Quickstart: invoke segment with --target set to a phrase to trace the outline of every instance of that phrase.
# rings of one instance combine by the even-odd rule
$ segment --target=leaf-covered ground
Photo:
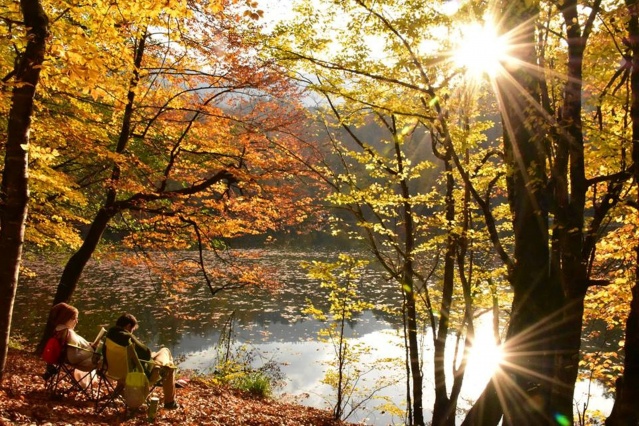
[[[129,418],[125,418],[123,405],[107,410],[100,414],[95,414],[93,403],[75,398],[73,394],[53,399],[45,392],[44,381],[40,376],[44,369],[44,362],[28,351],[10,349],[5,372],[5,378],[0,386],[0,425],[110,425],[114,424],[131,425],[149,424],[144,411],[138,411]],[[272,399],[259,399],[228,388],[208,385],[203,380],[191,379],[185,388],[177,390],[177,399],[181,406],[179,410],[168,410],[160,409],[154,423],[158,425],[239,425],[308,426],[343,426],[347,424],[333,420],[329,412],[293,404],[282,403]],[[158,397],[162,393],[159,388]]]

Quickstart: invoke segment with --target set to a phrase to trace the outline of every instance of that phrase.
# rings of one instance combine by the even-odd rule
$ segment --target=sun
[[[508,60],[508,56],[509,44],[506,36],[499,34],[497,27],[489,18],[482,23],[477,22],[466,25],[460,29],[460,37],[456,47],[452,55],[452,60],[455,66],[465,70],[466,74],[472,77],[479,78],[485,76],[492,78],[496,77],[503,68],[503,64]]]

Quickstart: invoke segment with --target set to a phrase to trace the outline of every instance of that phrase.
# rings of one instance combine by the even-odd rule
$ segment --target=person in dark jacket
[[[136,354],[141,361],[152,361],[153,366],[149,374],[149,383],[154,384],[162,378],[162,382],[164,397],[164,408],[169,409],[175,409],[180,407],[175,400],[175,379],[174,375],[176,368],[173,362],[173,358],[168,348],[162,348],[157,352],[153,352],[132,333],[138,328],[138,320],[131,314],[127,313],[120,316],[117,320],[115,326],[111,328],[107,331],[106,338],[121,346],[127,346],[131,343],[134,343]]]

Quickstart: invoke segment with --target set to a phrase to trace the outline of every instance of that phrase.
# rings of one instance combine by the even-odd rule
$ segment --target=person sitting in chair
[[[78,309],[66,303],[58,303],[52,307],[49,316],[52,322],[55,326],[53,335],[59,340],[63,347],[66,345],[66,360],[77,370],[87,372],[94,370],[96,366],[94,363],[94,349],[93,345],[77,333],[74,329],[78,322],[79,313]],[[43,376],[46,380],[50,375],[55,374],[55,369],[51,366],[47,366],[47,370]],[[73,374],[78,378],[80,374]]]
[[[115,326],[111,328],[107,331],[106,338],[121,346],[127,346],[131,343],[134,343],[136,354],[141,361],[152,361],[153,366],[149,375],[149,381],[152,385],[162,379],[162,383],[164,396],[164,408],[169,409],[175,409],[180,407],[175,400],[175,377],[174,379],[175,368],[172,355],[167,347],[162,348],[157,352],[153,352],[132,333],[138,328],[138,320],[131,314],[127,313],[120,316],[117,320]]]

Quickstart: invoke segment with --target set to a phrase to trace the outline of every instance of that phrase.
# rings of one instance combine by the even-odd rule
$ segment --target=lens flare
[[[563,426],[567,426],[571,425],[571,422],[568,417],[562,414],[558,413],[556,414],[555,415],[555,419],[558,425]]]
[[[453,53],[453,63],[458,67],[465,70],[467,74],[473,77],[481,77],[485,75],[491,78],[495,77],[503,68],[503,62],[507,61],[508,56],[509,44],[507,37],[499,34],[497,26],[489,19],[482,23],[474,23],[464,26],[461,32],[462,34],[456,49]]]

